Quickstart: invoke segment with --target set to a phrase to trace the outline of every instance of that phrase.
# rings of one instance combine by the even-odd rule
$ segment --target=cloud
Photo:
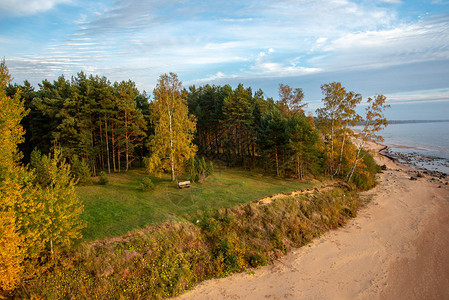
[[[338,68],[343,66],[342,61],[345,68],[370,68],[416,62],[442,60],[449,59],[449,17],[444,17],[432,18],[409,24],[401,24],[395,27],[379,30],[369,30],[355,33],[349,32],[337,38],[327,40],[321,43],[317,42],[313,48],[313,53],[317,55],[311,58],[311,62],[328,67]]]
[[[204,84],[214,82],[218,80],[235,78],[239,77],[236,75],[227,75],[224,73],[220,71],[215,74],[207,77],[194,80],[185,83],[186,85],[199,84]]]
[[[12,14],[16,16],[21,16],[32,15],[38,13],[47,11],[53,8],[59,4],[68,3],[72,0],[0,0],[0,16],[8,14]]]
[[[448,88],[412,91],[397,93],[386,95],[387,99],[390,104],[405,104],[430,103],[445,102],[449,102],[449,86]]]
[[[402,0],[380,0],[380,2],[382,2],[392,4],[402,4]]]
[[[434,0],[430,3],[440,5],[445,5],[449,4],[449,1],[438,0]]]

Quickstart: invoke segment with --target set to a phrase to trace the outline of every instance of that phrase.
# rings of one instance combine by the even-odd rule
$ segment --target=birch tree
[[[298,88],[292,89],[289,85],[279,84],[279,97],[278,106],[280,110],[286,117],[290,117],[294,114],[304,114],[304,108],[308,105],[302,102],[304,98],[304,94],[302,89]]]
[[[324,136],[327,147],[327,166],[329,174],[333,177],[337,175],[341,172],[344,155],[344,148],[349,139],[350,132],[347,127],[353,125],[361,119],[355,111],[356,106],[360,103],[362,99],[361,95],[351,91],[347,92],[345,88],[338,82],[321,85],[322,92],[325,96],[322,100],[325,107],[317,109],[318,123],[318,127]]]
[[[171,181],[176,180],[176,176],[182,171],[186,161],[195,155],[196,151],[196,146],[192,144],[194,133],[196,126],[196,121],[193,117],[188,115],[188,110],[186,96],[181,89],[181,84],[176,74],[170,73],[169,75],[165,74],[160,76],[157,86],[154,91],[154,101],[151,103],[152,107],[152,121],[154,125],[155,133],[150,139],[149,144],[151,156],[146,161],[147,168],[148,172],[159,174],[163,171],[168,171],[171,175]]]
[[[346,181],[349,182],[353,175],[358,163],[363,157],[360,156],[361,152],[364,148],[365,145],[368,140],[378,141],[382,142],[384,138],[377,133],[384,129],[388,124],[386,117],[385,119],[384,111],[391,106],[386,104],[386,97],[383,95],[377,95],[372,98],[367,98],[368,105],[366,109],[366,115],[363,121],[364,127],[362,131],[358,136],[358,141],[356,157],[352,166],[347,176]]]

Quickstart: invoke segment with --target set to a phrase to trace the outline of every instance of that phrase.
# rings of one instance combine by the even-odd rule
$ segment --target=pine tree
[[[141,110],[137,108],[137,104],[136,99],[139,94],[134,82],[130,81],[122,81],[122,82],[114,84],[115,96],[117,111],[115,115],[116,121],[113,126],[116,128],[116,134],[114,135],[114,139],[118,139],[117,148],[122,148],[125,155],[125,166],[127,172],[130,165],[134,158],[134,149],[146,136],[145,132],[147,128],[145,120]],[[117,155],[120,164],[120,153],[123,152],[119,150]]]
[[[318,135],[315,129],[311,125],[303,114],[294,114],[287,122],[287,127],[286,132],[288,139],[288,143],[289,153],[294,165],[298,179],[302,179],[304,176],[305,170],[310,168],[313,163],[317,161],[317,152],[315,148],[315,145],[318,140]]]
[[[256,131],[254,125],[254,115],[253,113],[255,105],[252,96],[251,88],[245,89],[242,84],[239,84],[232,94],[224,99],[223,116],[222,124],[226,132],[225,146],[229,156],[240,159],[242,165],[244,164],[245,160],[251,153],[251,147],[255,141],[255,135]]]
[[[196,146],[192,144],[196,123],[192,116],[188,116],[188,109],[186,99],[186,94],[181,91],[181,84],[176,74],[171,73],[160,76],[157,86],[154,91],[154,101],[151,103],[153,116],[153,122],[155,129],[155,135],[151,138],[149,143],[151,155],[147,161],[147,168],[150,173],[159,173],[163,170],[168,170],[171,175],[171,180],[174,181],[176,177],[182,170],[186,161],[195,155],[196,151]]]
[[[288,141],[286,132],[287,120],[277,107],[274,107],[265,117],[262,121],[260,129],[258,142],[262,156],[269,160],[265,166],[270,166],[274,164],[276,173],[276,176],[280,176],[282,172],[281,168],[283,160],[283,156]]]

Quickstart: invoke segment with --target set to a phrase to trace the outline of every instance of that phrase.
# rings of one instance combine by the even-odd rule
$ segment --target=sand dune
[[[381,174],[379,186],[363,195],[367,197],[372,197],[372,201],[360,211],[358,216],[342,228],[328,232],[305,247],[292,251],[274,264],[225,278],[206,281],[180,297],[180,299],[361,299],[449,299],[449,187],[444,180],[427,177],[410,180],[412,169],[397,164],[381,156],[377,156],[378,163],[387,165],[388,169]],[[374,149],[380,149],[379,145],[373,143],[369,145]]]

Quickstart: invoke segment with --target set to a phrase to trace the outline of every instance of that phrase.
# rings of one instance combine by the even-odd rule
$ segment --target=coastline
[[[441,120],[437,122],[424,121],[418,122],[403,121],[403,122],[392,123],[383,130],[382,135],[384,138],[383,144],[389,147],[384,151],[395,158],[402,164],[408,165],[421,171],[434,171],[449,174],[449,133],[446,124],[440,124],[447,121]],[[359,126],[351,128],[356,132],[360,132],[362,128]]]
[[[400,164],[409,166],[428,175],[435,176],[442,178],[448,175],[449,171],[449,161],[443,158],[423,155],[417,152],[412,152],[408,153],[395,150],[391,149],[404,149],[411,150],[409,149],[420,150],[417,148],[413,148],[406,146],[394,145],[390,146],[384,146],[379,152],[379,154],[388,158]]]
[[[449,247],[449,192],[448,179],[440,174],[425,174],[421,171],[399,163],[384,153],[385,146],[370,141],[366,147],[374,152],[377,163],[387,167],[379,177],[379,185],[373,189],[363,193],[363,197],[371,198],[370,203],[359,211],[358,217],[348,222],[344,227],[328,232],[308,245],[292,251],[271,265],[221,279],[214,279],[202,283],[192,290],[180,296],[179,299],[222,299],[226,298],[243,299],[278,298],[297,299],[322,298],[338,299],[342,298],[421,299],[434,299],[449,298],[449,257],[446,252]]]

